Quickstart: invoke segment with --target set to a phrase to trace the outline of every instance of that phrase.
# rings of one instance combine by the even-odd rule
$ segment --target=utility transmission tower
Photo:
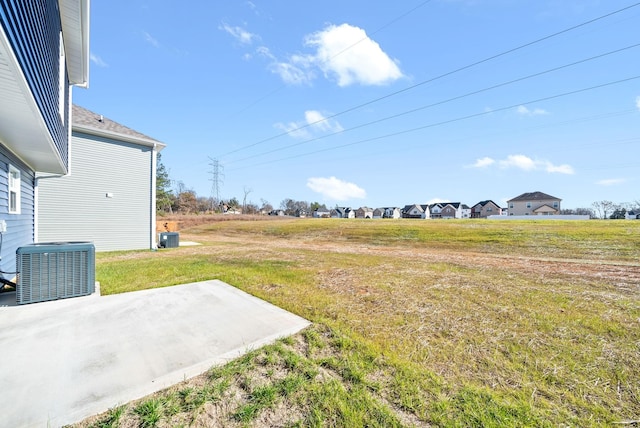
[[[208,157],[209,161],[209,166],[212,168],[208,171],[211,175],[210,181],[212,182],[211,192],[212,206],[212,210],[216,209],[215,204],[220,204],[220,189],[224,181],[223,166],[219,162],[217,158]]]

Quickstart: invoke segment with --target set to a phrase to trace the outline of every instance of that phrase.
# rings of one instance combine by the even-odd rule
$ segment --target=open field
[[[301,333],[155,395],[82,422],[77,426],[570,426],[637,425],[640,418],[640,221],[461,221],[294,219],[207,222],[192,220],[179,239],[200,242],[204,245],[152,252],[99,253],[97,271],[103,295],[217,278],[313,321],[314,325]]]

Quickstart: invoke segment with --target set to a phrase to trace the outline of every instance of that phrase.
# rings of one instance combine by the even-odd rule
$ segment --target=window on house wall
[[[557,201],[554,201],[553,203],[553,207],[556,208],[558,208],[559,204]]]
[[[21,193],[20,190],[21,186],[20,179],[20,171],[9,164],[8,185],[9,207],[9,214],[20,214],[20,197]]]
[[[526,204],[526,208],[530,209],[531,207],[531,202],[527,202]]]
[[[512,203],[510,203],[509,206],[509,208],[513,209],[514,208],[514,204]]]

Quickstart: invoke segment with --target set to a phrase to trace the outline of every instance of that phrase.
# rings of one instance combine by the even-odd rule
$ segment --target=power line
[[[233,161],[226,162],[229,164],[240,162],[254,158],[281,151],[312,142],[372,125],[376,124],[430,108],[438,106],[465,98],[495,89],[557,71],[590,61],[628,50],[640,46],[640,43],[611,51],[574,62],[535,73],[470,92],[457,96],[392,115],[368,122],[349,128],[309,139],[253,155]]]
[[[455,118],[429,124],[374,137],[360,140],[345,144],[335,146],[301,154],[251,165],[253,167],[311,155],[369,142],[406,134],[426,129],[458,122],[479,117],[497,112],[513,109],[519,106],[547,101],[593,90],[628,82],[633,80],[640,79],[640,75],[622,79],[567,92],[514,104],[499,108]],[[243,169],[247,167],[240,167],[233,170]]]
[[[405,88],[357,105],[319,120],[301,126],[293,129],[236,149],[222,155],[223,157],[267,142],[331,119],[359,109],[430,83],[469,69],[526,48],[558,36],[591,24],[638,6],[640,2],[638,2],[625,7],[581,23],[565,29],[513,48],[472,63],[437,76],[420,82]]]

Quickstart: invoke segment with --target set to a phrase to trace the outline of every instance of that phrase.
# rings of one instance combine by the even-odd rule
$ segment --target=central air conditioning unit
[[[50,243],[38,243],[20,247],[16,251],[17,278],[16,285],[17,304],[26,304],[73,297],[85,296],[93,293],[95,289],[95,248],[92,242],[54,242]]]
[[[164,248],[174,248],[179,247],[179,233],[175,232],[161,232],[159,235],[159,247]]]

